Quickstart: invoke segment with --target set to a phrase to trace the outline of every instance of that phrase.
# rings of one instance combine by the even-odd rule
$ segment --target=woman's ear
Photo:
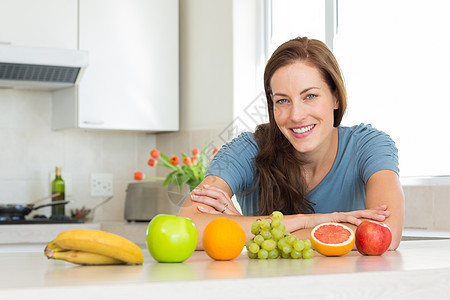
[[[336,92],[335,90],[333,94],[334,100],[334,109],[339,109],[340,104],[338,98],[337,89]]]

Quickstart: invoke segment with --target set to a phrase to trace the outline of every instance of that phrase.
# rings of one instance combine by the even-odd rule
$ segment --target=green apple
[[[160,214],[156,216],[149,222],[146,235],[147,247],[152,257],[159,262],[182,262],[189,258],[195,250],[198,240],[198,233],[197,228],[194,222],[187,218],[164,214]]]

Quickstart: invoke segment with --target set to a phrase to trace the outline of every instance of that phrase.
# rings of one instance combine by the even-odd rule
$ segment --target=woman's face
[[[319,148],[326,147],[332,139],[334,112],[339,106],[337,99],[328,86],[317,69],[310,65],[299,61],[280,68],[276,70],[272,77],[270,82],[272,93],[273,108],[275,121],[281,131],[294,147],[298,151],[304,153],[310,153]]]

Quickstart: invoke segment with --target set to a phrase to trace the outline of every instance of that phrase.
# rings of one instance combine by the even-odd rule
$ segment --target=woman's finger
[[[390,211],[382,211],[376,210],[378,211],[365,210],[367,211],[361,211],[360,216],[360,217],[377,220],[379,221],[383,221],[390,215]]]
[[[192,193],[194,194],[191,194],[191,200],[194,202],[204,204],[214,209],[214,213],[219,213],[236,215],[240,215],[240,213],[234,206],[234,205],[231,200],[229,201],[228,201],[222,197],[218,198],[220,199],[213,198],[209,196],[200,196],[196,194]],[[204,211],[204,210],[201,212],[210,213],[209,211]]]
[[[226,202],[230,202],[231,201],[230,197],[226,192],[221,189],[214,186],[208,185],[204,185],[202,189],[201,188],[201,192],[207,195],[214,197],[219,200],[220,199],[225,199]]]
[[[203,203],[212,207],[219,211],[223,211],[224,205],[229,205],[233,203],[227,196],[222,193],[220,189],[214,190],[216,189],[194,189],[191,195],[191,200],[198,203]]]
[[[369,209],[378,210],[386,210],[387,209],[387,205],[384,204],[379,206],[372,208]]]
[[[230,200],[230,197],[226,192],[219,188],[215,186],[209,185],[205,185],[202,187],[208,190],[213,190],[221,194],[228,200]]]
[[[344,215],[342,220],[339,222],[349,223],[354,225],[359,226],[361,222],[361,220],[353,216],[345,215]]]
[[[206,196],[221,202],[224,203],[229,202],[229,197],[225,196],[220,190],[210,189],[206,189],[202,188],[200,189],[194,189],[191,194],[199,196]]]
[[[210,214],[221,214],[220,212],[214,209],[207,208],[199,205],[197,208],[200,212]]]
[[[197,208],[200,212],[210,214],[218,214],[237,215],[242,215],[231,205],[224,205],[224,207],[220,210],[218,210],[213,208],[209,208],[202,206],[199,205]]]
[[[219,207],[225,205],[216,199],[212,198],[208,196],[200,196],[195,194],[191,194],[191,200],[194,202],[204,204],[216,209],[217,210],[221,208]]]

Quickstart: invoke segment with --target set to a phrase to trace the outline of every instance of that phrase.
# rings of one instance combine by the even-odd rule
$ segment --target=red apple
[[[387,251],[391,243],[392,238],[392,234],[390,228],[385,224],[372,221],[364,221],[357,227],[355,235],[355,244],[358,251],[363,255],[381,255]]]

